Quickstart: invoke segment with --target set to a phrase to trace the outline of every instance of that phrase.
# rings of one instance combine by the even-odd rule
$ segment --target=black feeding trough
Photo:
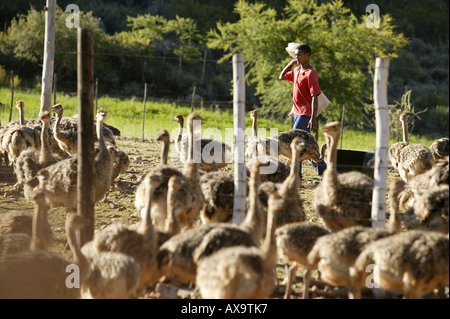
[[[372,178],[373,178],[374,174],[374,153],[361,151],[347,150],[338,149],[337,158],[337,169],[339,173],[351,171],[358,171],[363,173]]]

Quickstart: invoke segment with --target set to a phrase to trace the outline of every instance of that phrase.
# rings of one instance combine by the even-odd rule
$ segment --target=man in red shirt
[[[321,92],[318,81],[318,76],[316,71],[309,63],[311,52],[311,47],[307,44],[299,44],[295,50],[296,58],[289,62],[287,66],[284,68],[279,77],[280,80],[286,80],[294,83],[293,98],[294,129],[302,129],[309,132],[317,130],[317,120],[318,96]],[[310,161],[318,171],[318,175],[322,176],[326,166],[325,161],[317,163]],[[302,164],[300,161],[300,168],[299,173],[302,177]],[[292,69],[292,65],[299,64],[296,68]]]

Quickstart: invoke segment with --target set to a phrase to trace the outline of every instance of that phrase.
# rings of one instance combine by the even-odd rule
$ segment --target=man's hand
[[[312,131],[310,132],[315,132],[317,129],[317,119],[312,117],[311,118],[309,122],[308,123],[307,128],[308,128]]]

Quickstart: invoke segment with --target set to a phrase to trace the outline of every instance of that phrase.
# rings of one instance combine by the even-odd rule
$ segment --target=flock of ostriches
[[[388,151],[391,163],[401,178],[393,178],[388,185],[388,217],[384,228],[371,228],[371,204],[374,181],[358,171],[337,173],[337,145],[341,131],[339,122],[327,123],[324,128],[326,143],[320,149],[314,137],[306,131],[294,129],[269,137],[257,136],[257,112],[252,110],[253,134],[246,139],[247,192],[245,217],[240,224],[233,223],[234,176],[222,168],[228,165],[232,148],[223,142],[201,138],[193,127],[194,120],[204,120],[193,112],[186,119],[187,133],[183,134],[184,118],[180,115],[175,118],[180,128],[174,143],[184,167],[180,169],[168,164],[170,137],[166,130],[159,131],[157,139],[162,145],[161,164],[151,169],[136,188],[134,205],[142,220],[134,225],[115,223],[95,232],[93,240],[80,247],[75,234],[89,223],[77,211],[77,117],[64,117],[61,104],[55,105],[35,119],[24,120],[23,101],[16,104],[21,119],[0,128],[0,155],[4,164],[13,166],[17,179],[16,190],[23,190],[25,198],[33,203],[35,208],[33,216],[21,211],[0,212],[0,298],[139,298],[159,282],[186,283],[202,298],[269,298],[279,283],[274,269],[278,258],[285,264],[285,298],[290,298],[298,269],[303,270],[303,298],[310,298],[311,276],[318,272],[319,279],[331,285],[347,287],[349,298],[373,298],[374,292],[368,284],[368,265],[375,269],[374,284],[395,296],[418,298],[430,293],[442,295],[449,282],[449,199],[449,138],[438,139],[429,147],[408,142],[407,117],[402,115],[403,141],[392,145]],[[95,117],[95,202],[104,198],[116,178],[127,169],[130,163],[127,154],[118,148],[115,141],[116,129],[103,123],[108,112],[100,108]],[[299,191],[301,184],[298,162],[310,159],[320,162],[325,157],[328,167],[315,191],[312,205],[320,220],[320,224],[307,221]],[[54,207],[67,208],[66,227],[67,242],[73,255],[70,259],[46,249],[53,238],[47,212]],[[213,161],[194,162],[194,147],[208,148]],[[67,287],[68,265],[77,266],[79,288]],[[285,163],[271,156],[271,147],[290,160]],[[261,169],[275,163],[277,170],[271,174],[263,174]]]

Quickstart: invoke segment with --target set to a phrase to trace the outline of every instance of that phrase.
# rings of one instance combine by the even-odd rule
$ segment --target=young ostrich
[[[24,105],[23,101],[16,102],[16,107],[19,111],[20,120],[10,123],[1,131],[0,142],[1,142],[0,149],[0,153],[7,154],[7,159],[9,163],[14,163],[23,151],[29,148],[40,148],[40,137],[39,130],[35,129],[36,123],[26,123],[24,119]],[[38,121],[36,125],[40,125]]]
[[[389,150],[391,162],[398,171],[401,177],[404,181],[408,181],[413,177],[423,173],[431,169],[435,164],[435,160],[432,153],[429,148],[421,144],[409,144],[407,122],[407,115],[403,112],[400,116],[400,121],[402,122],[403,132],[403,142],[394,144]]]
[[[157,238],[157,234],[154,230],[151,219],[151,204],[154,194],[156,188],[161,184],[162,180],[159,176],[150,176],[143,181],[147,184],[145,188],[145,217],[138,225],[128,226],[118,223],[111,224],[100,232],[95,233],[94,239],[90,242],[83,246],[82,250],[90,259],[99,253],[106,252],[112,252],[121,253],[131,257],[139,264],[141,273],[137,290],[138,295],[142,293],[150,283],[156,269]]]
[[[401,194],[399,198],[400,204],[400,209],[405,210],[413,206],[416,200],[421,197],[427,192],[435,188],[438,188],[442,186],[449,185],[449,156],[437,161],[435,166],[431,169],[422,174],[416,176],[409,180],[405,185],[405,190]]]
[[[449,156],[449,139],[450,138],[446,137],[445,138],[441,138],[434,141],[429,147],[436,161],[444,159],[444,158]]]
[[[267,155],[259,156],[257,155],[268,153],[258,147],[264,147],[271,143],[269,139],[269,141],[264,137],[258,137],[257,132],[257,110],[253,110],[249,112],[249,114],[253,121],[252,126],[252,136],[247,139],[246,144],[245,154],[246,160],[246,165],[249,170],[251,170],[251,167],[257,158],[261,163],[263,163],[269,167],[276,167],[276,170],[277,171],[265,174],[261,174],[261,181],[264,182],[268,181],[275,183],[282,183],[289,175],[290,171],[290,167],[278,159],[278,157],[268,156]]]
[[[292,284],[295,278],[298,267],[306,268],[306,258],[319,237],[329,234],[329,231],[316,224],[304,221],[306,222],[301,222],[289,223],[281,227],[277,228],[276,232],[277,246],[279,256],[291,265],[286,271],[286,287],[284,297],[286,299],[290,299]]]
[[[277,216],[276,225],[279,227],[285,224],[293,222],[300,222],[305,220],[305,214],[303,208],[303,200],[299,197],[298,190],[300,186],[299,167],[298,163],[300,155],[303,151],[305,147],[304,141],[299,137],[295,137],[291,143],[291,152],[292,156],[290,172],[289,176],[281,183],[277,184],[270,182],[262,183],[259,189],[259,197],[263,207],[267,209],[267,198],[270,193],[276,190],[280,196],[284,198],[285,207],[279,213]]]
[[[315,190],[313,205],[320,219],[327,229],[331,231],[336,231],[344,228],[358,225],[367,227],[371,225],[371,209],[373,180],[368,177],[364,174],[356,171],[352,171],[340,174],[337,173],[337,142],[338,144],[341,128],[339,122],[326,123],[324,132],[327,142],[327,161],[328,165],[323,175],[322,181]]]
[[[74,263],[80,266],[81,270],[80,283],[84,281],[89,274],[89,271],[85,271],[85,260],[74,254],[73,262],[53,253],[49,253],[45,251],[46,247],[45,242],[39,240],[42,229],[42,223],[43,217],[40,216],[41,210],[37,209],[33,219],[33,232],[30,244],[30,250],[5,256],[0,259],[0,298],[41,299],[80,298],[80,289],[75,288],[69,289],[67,286],[67,278],[68,274],[66,270],[68,266]],[[70,222],[68,218],[66,225],[67,237],[75,237],[75,229],[80,225]],[[37,199],[45,196],[41,189],[35,195]],[[76,248],[71,246],[72,251],[76,251]],[[70,245],[75,243],[72,241],[68,241]]]
[[[232,151],[231,147],[226,143],[207,138],[200,138],[197,133],[195,137],[194,135],[195,143],[194,141],[195,149],[201,152],[201,158],[200,169],[207,172],[216,171],[227,166],[231,162],[226,153]],[[175,144],[182,163],[186,161],[188,157],[189,145],[189,131],[187,135],[182,134],[183,131],[184,119],[182,115],[177,115],[173,120],[179,123],[179,133],[177,137],[177,141]],[[209,158],[205,160],[204,155],[208,156]],[[219,154],[216,154],[217,150]]]
[[[24,187],[24,194],[27,199],[30,199],[30,191],[36,186],[37,180],[36,175],[39,170],[57,162],[61,160],[58,156],[54,156],[50,148],[48,130],[51,118],[50,116],[50,112],[45,111],[39,116],[42,122],[42,126],[40,134],[41,136],[41,147],[40,151],[33,148],[28,149],[22,152],[14,164],[14,168],[17,179],[17,184],[13,187],[17,188]]]
[[[191,113],[188,118],[189,154],[189,158],[184,164],[184,169],[182,173],[176,168],[166,165],[169,148],[169,135],[167,131],[160,131],[158,139],[162,142],[162,155],[161,157],[162,165],[154,168],[147,174],[145,178],[156,175],[160,176],[164,180],[155,192],[155,198],[152,204],[152,211],[151,216],[157,230],[164,231],[165,227],[165,221],[167,217],[167,184],[169,179],[172,175],[185,176],[185,182],[182,188],[178,190],[176,200],[172,203],[176,212],[176,215],[181,227],[186,228],[192,228],[197,221],[199,212],[203,204],[204,199],[199,180],[198,163],[193,162],[193,147],[194,143],[193,138],[193,124],[194,120],[202,121],[202,118],[197,114]],[[138,211],[142,210],[144,185],[141,183],[136,192],[135,206]]]
[[[227,223],[208,223],[185,231],[172,237],[160,247],[157,258],[160,276],[168,275],[183,282],[191,283],[195,281],[197,270],[197,264],[204,258],[225,247],[238,246],[256,246],[262,238],[264,220],[263,215],[260,210],[259,200],[256,195],[259,183],[258,163],[252,170],[250,181],[250,202],[247,214],[243,222],[238,225]]]
[[[77,154],[78,132],[78,117],[63,117],[63,108],[61,104],[56,104],[50,108],[50,111],[55,113],[57,117],[54,125],[53,132],[55,139],[57,142],[59,147],[69,155],[71,156]],[[117,145],[116,144],[113,133],[111,131],[103,122],[102,125],[102,133],[104,137],[105,142],[113,145]],[[97,142],[98,140],[98,135],[94,135],[94,141]]]
[[[135,200],[134,204],[137,211],[140,212],[141,218],[144,219],[146,214],[145,209],[146,202],[145,193],[145,187],[150,182],[145,180],[157,175],[162,181],[159,187],[155,190],[153,202],[151,204],[151,216],[155,229],[161,231],[165,231],[165,225],[167,217],[167,202],[168,182],[170,177],[175,175],[178,176],[183,176],[183,173],[178,169],[172,166],[167,165],[170,140],[170,136],[168,130],[160,130],[157,134],[157,141],[161,142],[161,165],[153,168],[150,171],[144,178],[144,179],[137,188]]]
[[[376,228],[356,226],[346,228],[336,232],[318,238],[308,255],[306,261],[306,271],[304,277],[304,290],[303,297],[308,299],[309,293],[309,282],[312,269],[318,269],[323,280],[332,285],[337,286],[344,286],[351,287],[351,277],[350,268],[363,249],[370,243],[375,241],[395,234],[401,232],[401,220],[398,214],[398,206],[397,197],[402,189],[402,181],[398,179],[394,179],[391,183],[389,192],[390,212],[387,228]],[[350,297],[353,292],[349,292]]]
[[[449,236],[432,231],[411,230],[383,239],[374,242],[365,247],[350,270],[355,299],[361,298],[361,288],[365,286],[367,274],[366,270],[368,265],[374,265],[377,272],[376,278],[380,278],[375,282],[382,288],[392,291],[403,291],[405,299],[413,299],[418,298],[429,292],[449,284]]]
[[[276,250],[277,250],[275,238],[276,221],[276,215],[284,206],[284,198],[275,193],[270,194],[268,202],[267,226],[266,235],[263,242],[260,247],[233,247],[225,248],[200,261],[197,271],[196,284],[199,289],[202,298],[207,299],[259,299],[269,297],[273,291],[276,285],[273,270],[277,255]]]
[[[48,176],[48,180],[45,184],[45,190],[47,202],[53,207],[66,207],[68,211],[76,211],[77,189],[77,156],[72,156],[40,170],[38,173],[42,175],[44,174]],[[110,188],[111,181],[113,162],[103,137],[102,125],[107,113],[104,109],[100,108],[97,112],[97,121],[96,130],[99,147],[99,151],[96,155],[94,160],[95,168],[94,184],[95,192],[94,201],[96,202],[102,199]]]

